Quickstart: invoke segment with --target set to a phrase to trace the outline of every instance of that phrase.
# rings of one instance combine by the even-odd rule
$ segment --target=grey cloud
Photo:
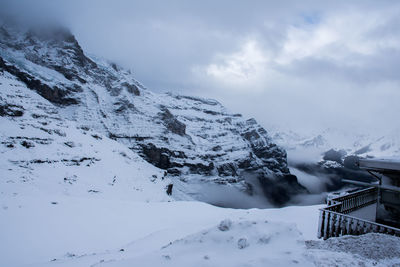
[[[399,111],[393,99],[399,99],[399,77],[396,72],[400,66],[400,48],[376,45],[372,54],[360,54],[348,49],[345,38],[333,43],[321,54],[315,51],[305,57],[292,59],[287,65],[277,62],[288,42],[291,29],[296,28],[310,31],[332,19],[340,19],[343,14],[365,15],[365,20],[357,21],[358,25],[347,25],[355,29],[364,27],[366,23],[376,23],[369,29],[363,30],[359,40],[388,42],[399,39],[400,5],[397,1],[294,1],[210,1],[131,1],[79,0],[61,1],[48,0],[30,1],[1,1],[0,3],[0,14],[23,17],[30,23],[37,21],[57,21],[71,29],[85,50],[117,62],[133,70],[137,78],[151,89],[159,91],[178,91],[182,93],[216,98],[233,110],[255,117],[265,125],[276,124],[292,130],[332,126],[343,127],[357,123],[365,126],[367,130],[376,130],[364,119],[367,112],[372,119],[384,115],[393,121]],[[257,43],[259,49],[268,59],[264,65],[258,63],[260,78],[239,83],[227,83],[209,75],[203,71],[211,64],[223,65],[229,56],[237,54],[249,40]],[[200,74],[193,71],[195,69],[203,70]],[[341,57],[329,57],[330,53]],[[379,99],[382,103],[376,103],[375,99]]]

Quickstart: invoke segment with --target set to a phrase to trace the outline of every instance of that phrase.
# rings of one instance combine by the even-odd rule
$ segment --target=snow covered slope
[[[236,206],[227,200],[217,200],[209,195],[224,195],[219,192],[209,194],[205,188],[211,187],[215,191],[228,191],[236,194],[264,198],[264,206],[271,204],[280,205],[288,202],[293,195],[306,191],[297,181],[296,177],[290,174],[287,164],[285,150],[274,144],[266,131],[254,119],[244,120],[240,114],[231,113],[215,100],[169,94],[155,94],[144,88],[129,72],[112,63],[92,57],[87,57],[72,34],[65,29],[57,28],[23,30],[15,26],[3,25],[0,29],[0,71],[14,77],[30,89],[50,102],[60,118],[66,121],[73,122],[82,129],[88,129],[115,140],[136,153],[156,167],[163,169],[174,184],[173,195],[174,199],[197,199],[224,206]],[[254,204],[241,201],[241,205],[250,207]]]
[[[0,75],[0,108],[4,114],[0,118],[1,129],[0,134],[0,170],[1,174],[0,187],[1,196],[29,195],[34,196],[60,194],[80,196],[102,197],[146,201],[146,199],[154,201],[161,201],[169,199],[165,193],[164,187],[168,184],[168,178],[164,178],[163,171],[153,166],[123,145],[89,129],[78,127],[75,123],[61,118],[58,113],[58,108],[29,89],[25,85],[8,74],[4,73]]]

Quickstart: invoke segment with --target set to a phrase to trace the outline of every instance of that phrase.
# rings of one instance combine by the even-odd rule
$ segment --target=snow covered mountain
[[[290,132],[280,132],[278,131],[272,134],[272,139],[287,150],[292,151],[300,151],[304,152],[313,150],[321,155],[325,152],[332,149],[338,151],[343,151],[343,156],[349,155],[356,155],[365,158],[400,158],[400,139],[399,130],[385,131],[380,134],[363,134],[350,131],[334,129],[327,129],[319,133],[313,135],[303,136],[292,131]]]
[[[130,165],[133,161],[140,162],[138,155],[154,166],[154,183],[173,184],[172,196],[176,199],[196,199],[223,206],[236,206],[232,202],[236,196],[241,197],[240,205],[254,206],[245,201],[249,196],[267,198],[273,205],[281,205],[289,201],[293,195],[306,192],[305,188],[298,183],[296,177],[289,172],[285,150],[275,144],[266,131],[253,119],[245,119],[239,114],[231,113],[215,100],[169,94],[154,94],[136,81],[132,74],[113,63],[93,57],[86,56],[75,38],[69,31],[62,28],[21,29],[17,26],[3,25],[0,29],[1,115],[2,125],[10,125],[2,128],[3,142],[2,164],[8,165],[1,171],[10,169],[21,179],[23,173],[37,165],[53,168],[59,165],[68,165],[71,159],[78,160],[78,166],[96,166],[104,162],[119,171],[119,164],[113,165],[118,158]],[[97,155],[103,148],[117,146],[107,155],[112,161]],[[81,177],[77,174],[70,174],[66,181],[80,181]],[[15,168],[22,170],[20,175],[15,173]],[[5,130],[19,128],[18,132]],[[159,174],[160,168],[164,174]]]
[[[375,158],[400,159],[400,138],[399,131],[386,131],[380,135],[355,133],[349,130],[328,129],[313,135],[303,136],[292,131],[286,132],[277,131],[272,135],[272,139],[278,144],[286,149],[288,153],[288,161],[292,172],[298,177],[300,182],[312,193],[317,193],[340,190],[343,187],[348,185],[342,183],[341,179],[346,179],[366,181],[371,181],[371,176],[365,172],[359,170],[355,165],[356,158]]]

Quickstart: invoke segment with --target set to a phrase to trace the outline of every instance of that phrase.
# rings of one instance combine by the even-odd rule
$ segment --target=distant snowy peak
[[[254,194],[254,187],[262,187],[265,196],[273,203],[280,205],[289,201],[293,194],[305,192],[304,188],[297,183],[296,177],[290,174],[287,163],[285,150],[274,143],[268,133],[253,119],[243,119],[241,115],[229,112],[218,101],[195,97],[170,94],[157,94],[145,89],[132,75],[115,64],[92,57],[87,57],[73,35],[65,29],[54,29],[18,31],[18,28],[3,25],[0,29],[0,72],[10,75],[53,104],[60,117],[67,121],[72,121],[81,127],[98,132],[124,145],[158,168],[163,169],[168,176],[175,181],[176,189],[184,194],[189,185],[210,183],[233,187],[240,191]],[[5,104],[5,112],[16,112],[11,105]],[[257,177],[250,181],[247,177]]]
[[[399,132],[395,131],[380,136],[368,134],[351,133],[347,130],[342,130],[328,129],[312,136],[304,136],[291,132],[292,133],[277,132],[272,135],[275,142],[290,151],[289,155],[295,151],[319,151],[321,156],[329,150],[342,151],[344,155],[356,155],[360,157],[393,158],[400,158],[400,137]]]

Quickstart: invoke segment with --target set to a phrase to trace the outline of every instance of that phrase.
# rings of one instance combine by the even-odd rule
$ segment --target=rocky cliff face
[[[212,184],[234,188],[249,195],[257,193],[256,187],[261,187],[264,196],[273,204],[281,205],[289,201],[292,195],[305,192],[304,188],[298,183],[296,177],[290,174],[287,163],[285,150],[273,143],[266,130],[253,119],[245,119],[239,114],[231,113],[215,100],[171,94],[155,94],[145,88],[127,71],[114,64],[92,57],[87,57],[73,35],[65,29],[25,30],[3,25],[0,29],[0,72],[4,75],[13,77],[48,101],[48,105],[52,105],[62,120],[75,122],[81,129],[90,129],[99,133],[124,145],[153,165],[163,170],[175,185],[173,195],[179,199],[198,198],[195,193],[187,194],[191,185]],[[7,101],[8,97],[3,94],[0,116],[23,116],[24,106],[19,106]]]

